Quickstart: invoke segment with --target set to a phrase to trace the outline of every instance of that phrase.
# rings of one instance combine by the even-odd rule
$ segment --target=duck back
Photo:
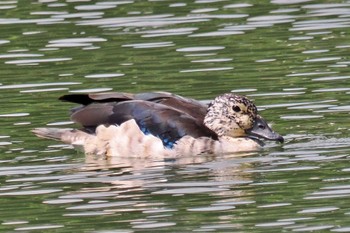
[[[190,115],[195,118],[203,120],[207,111],[207,105],[200,102],[194,99],[181,97],[181,96],[166,92],[148,92],[135,94],[119,92],[109,92],[105,93],[78,94],[63,95],[58,100],[81,104],[84,106],[89,105],[95,103],[118,103],[133,100],[139,100],[161,104],[166,106],[171,107]],[[82,107],[74,108],[73,107],[72,111],[78,110]]]

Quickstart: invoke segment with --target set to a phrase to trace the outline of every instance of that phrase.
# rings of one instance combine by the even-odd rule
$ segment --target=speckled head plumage
[[[209,128],[218,134],[218,136],[230,136],[234,137],[246,135],[245,130],[252,127],[257,114],[257,109],[253,102],[247,98],[243,96],[238,95],[231,93],[227,93],[216,97],[210,104],[206,116],[204,120],[204,124]]]
[[[257,108],[253,102],[244,96],[237,95],[233,93],[226,93],[215,98],[208,107],[206,117],[205,115],[204,124],[213,131],[220,137],[224,136],[235,137],[249,136],[260,137],[271,140],[283,141],[282,137],[273,131],[258,113]]]

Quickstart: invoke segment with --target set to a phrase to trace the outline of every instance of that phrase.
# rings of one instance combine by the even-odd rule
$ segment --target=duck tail
[[[83,145],[84,143],[90,136],[88,133],[79,130],[63,128],[36,128],[31,131],[35,134],[35,135],[41,138],[52,139],[64,142],[65,143],[79,145]]]

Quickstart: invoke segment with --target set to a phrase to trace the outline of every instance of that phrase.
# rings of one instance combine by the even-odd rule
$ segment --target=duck
[[[263,139],[283,143],[284,139],[281,135],[275,132],[258,112],[256,105],[246,97],[231,92],[222,94],[214,98],[211,102],[207,103],[167,92],[148,92],[135,94],[120,92],[107,92],[105,93],[69,94],[61,96],[58,100],[80,104],[71,110],[70,117],[72,121],[80,125],[80,129],[64,128],[36,128],[31,131],[38,137],[57,140],[75,146],[81,147],[86,154],[92,154],[108,156],[131,157],[163,157],[186,156],[205,154],[217,154],[256,151],[264,146]]]

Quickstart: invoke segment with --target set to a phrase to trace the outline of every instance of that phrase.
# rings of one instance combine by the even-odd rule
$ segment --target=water
[[[350,1],[285,1],[281,0],[237,2],[209,0],[186,1],[22,1],[10,0],[0,2],[0,118],[0,231],[5,232],[205,232],[350,232],[350,180],[348,163],[350,146],[349,97]],[[39,139],[29,132],[32,128],[50,125],[69,127],[68,109],[74,105],[57,101],[58,96],[68,93],[111,91],[134,92],[164,90],[206,101],[223,92],[233,91],[254,99],[264,117],[272,123],[275,130],[285,136],[286,142],[282,145],[268,142],[263,152],[184,158],[178,160],[106,159],[87,156],[61,143]]]

